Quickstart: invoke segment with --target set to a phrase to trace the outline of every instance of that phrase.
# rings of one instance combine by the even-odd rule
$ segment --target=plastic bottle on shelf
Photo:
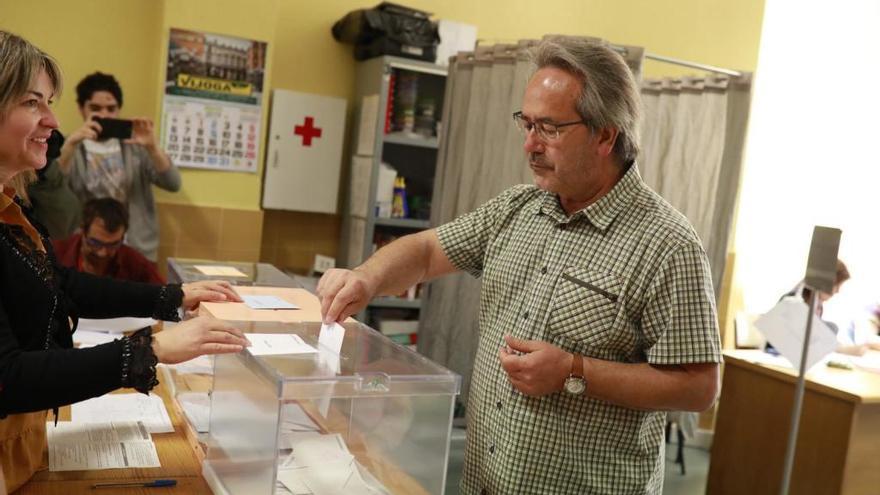
[[[407,218],[409,214],[406,195],[406,188],[404,176],[398,176],[395,180],[394,187],[392,205],[392,210],[391,214],[392,218]]]
[[[435,104],[433,99],[425,97],[418,105],[418,111],[415,120],[415,132],[421,136],[427,138],[432,138],[435,134]]]
[[[379,174],[376,193],[376,216],[379,218],[390,218],[391,216],[394,193],[394,185],[396,181],[397,171],[390,165],[381,161],[379,168]]]
[[[394,101],[395,123],[394,130],[408,134],[414,134],[416,111],[416,104],[418,89],[418,74],[406,71],[400,71],[397,78],[394,97]]]

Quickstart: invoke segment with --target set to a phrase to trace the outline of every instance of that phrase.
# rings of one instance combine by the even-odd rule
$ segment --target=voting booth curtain
[[[522,138],[512,120],[512,113],[520,109],[523,92],[532,70],[527,51],[534,41],[523,41],[516,45],[499,45],[479,48],[473,53],[460,53],[450,63],[442,121],[441,138],[432,204],[431,225],[437,226],[473,209],[512,185],[531,182],[531,176],[522,148]],[[464,402],[469,391],[470,377],[479,335],[477,323],[480,281],[464,274],[455,274],[430,283],[420,319],[418,347],[420,351],[432,359],[461,374],[463,378],[461,398]]]
[[[638,162],[640,172],[645,182],[687,217],[697,232],[709,257],[716,299],[720,293],[740,181],[742,159],[750,102],[752,75],[747,73],[739,77],[712,75],[696,77],[653,79],[643,81],[641,95],[643,106],[641,137],[642,150]]]
[[[717,295],[723,271],[737,190],[744,132],[748,109],[749,77],[738,80],[710,76],[704,79],[644,81],[642,93],[645,109],[642,130],[642,151],[638,165],[648,184],[681,210],[694,224],[710,256]],[[520,109],[525,86],[534,69],[529,59],[529,49],[537,44],[537,40],[522,40],[517,43],[478,47],[474,52],[460,53],[450,61],[433,198],[431,224],[436,227],[474,209],[513,185],[533,182],[523,148],[523,139],[512,120],[512,113]],[[430,283],[423,302],[418,339],[419,352],[463,375],[462,400],[466,400],[479,335],[478,314],[480,282],[469,275],[457,274]],[[644,56],[644,48],[615,45],[639,80]]]

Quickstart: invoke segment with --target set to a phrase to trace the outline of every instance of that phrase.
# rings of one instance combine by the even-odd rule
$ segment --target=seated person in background
[[[857,314],[853,319],[842,326],[844,329],[838,333],[838,339],[839,345],[851,348],[855,350],[854,354],[859,355],[863,354],[868,350],[880,351],[880,336],[878,336],[878,327],[880,323],[880,305],[853,311]]]
[[[152,262],[132,248],[123,244],[128,225],[128,215],[125,205],[112,198],[90,199],[83,208],[82,233],[78,233],[66,239],[53,241],[54,246],[59,263],[64,266],[95,275],[131,281],[158,284],[165,284],[164,280]]]
[[[851,278],[848,269],[842,260],[838,259],[837,262],[835,277],[833,288],[831,293],[822,292],[818,292],[815,310],[817,316],[822,317],[824,310],[824,303],[826,302],[839,292],[843,284]],[[808,305],[812,294],[812,289],[806,287],[803,280],[797,286],[784,296],[795,296],[799,294]],[[830,326],[837,332],[836,325],[832,323]]]
[[[58,160],[61,171],[69,177],[70,187],[82,201],[95,198],[111,197],[127,205],[130,217],[127,243],[152,261],[156,262],[159,242],[159,228],[152,189],[153,185],[171,192],[179,191],[181,184],[181,174],[158,144],[152,120],[145,118],[133,118],[132,138],[123,140],[114,138],[100,139],[101,126],[93,118],[118,118],[123,104],[122,88],[112,75],[97,72],[86,77],[76,86],[77,102],[84,121],[82,126],[68,135]]]
[[[36,171],[37,180],[29,184],[27,191],[31,204],[32,214],[36,220],[45,226],[52,239],[62,239],[71,235],[79,228],[81,221],[80,215],[82,207],[79,200],[70,189],[67,177],[61,171],[57,159],[64,141],[63,135],[58,130],[53,130],[51,136],[47,141],[47,166]]]
[[[851,277],[847,267],[842,260],[838,259],[837,262],[834,285],[831,293],[819,292],[816,299],[815,314],[821,319],[824,311],[824,303],[826,302],[839,292],[843,284]],[[838,345],[836,352],[853,355],[863,355],[868,349],[868,345],[857,345],[842,338],[842,336],[837,324],[823,319],[823,322],[837,334],[838,338]],[[809,304],[812,293],[812,289],[805,286],[804,281],[802,281],[796,286],[782,297],[796,296],[800,295],[805,303]],[[776,350],[768,343],[765,350],[775,354]]]

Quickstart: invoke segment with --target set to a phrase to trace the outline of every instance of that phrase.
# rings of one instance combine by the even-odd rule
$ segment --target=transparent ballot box
[[[301,288],[247,286],[236,286],[236,291],[242,296],[273,296],[296,306],[297,310],[253,310],[243,303],[222,302],[218,303],[201,303],[199,309],[199,315],[209,315],[225,321],[245,333],[296,333],[297,324],[308,322],[317,323],[321,321],[320,302],[314,295]],[[170,390],[175,399],[174,405],[186,422],[184,426],[197,455],[203,459],[206,445],[205,434],[209,431],[210,397],[213,387],[214,357],[206,355],[186,362],[173,365],[161,365],[164,382],[170,384]]]
[[[242,262],[176,258],[167,258],[169,283],[186,283],[204,280],[228,280],[232,285],[251,286],[298,287],[298,283],[271,264],[265,263]]]
[[[340,352],[325,346],[320,323],[298,322],[260,325],[259,333],[291,333],[302,345],[298,354],[254,355],[250,350],[215,357],[207,451],[202,473],[216,494],[434,494],[443,495],[455,396],[459,393],[460,377],[410,350],[396,344],[374,330],[358,322],[346,323]]]

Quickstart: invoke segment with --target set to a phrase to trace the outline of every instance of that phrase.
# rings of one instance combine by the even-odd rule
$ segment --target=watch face
[[[565,380],[564,385],[565,391],[570,394],[576,395],[580,395],[584,392],[586,388],[586,384],[584,379],[579,377],[570,377]]]

